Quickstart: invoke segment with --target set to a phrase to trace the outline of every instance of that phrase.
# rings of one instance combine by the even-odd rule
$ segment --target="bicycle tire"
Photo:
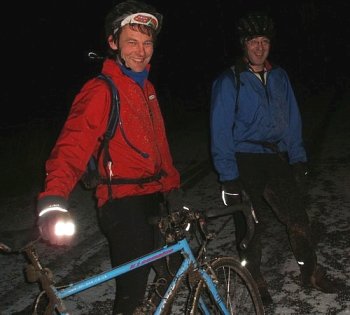
[[[49,300],[45,292],[46,291],[41,291],[37,297],[33,306],[33,310],[32,315],[56,315],[57,313],[55,310],[54,306],[52,306],[49,302]]]
[[[213,275],[214,281],[217,285],[219,292],[231,314],[247,314],[264,315],[264,307],[256,283],[247,269],[241,265],[239,261],[232,257],[221,257],[213,260],[207,270],[209,274]],[[213,299],[203,280],[199,280],[194,288],[189,301],[189,309],[191,310],[191,314],[203,314],[199,306],[199,297],[201,297],[206,303],[209,308],[212,315],[221,314],[217,304]]]

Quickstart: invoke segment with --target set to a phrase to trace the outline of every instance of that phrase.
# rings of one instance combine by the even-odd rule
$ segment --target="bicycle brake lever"
[[[243,239],[239,244],[240,248],[244,250],[248,248],[249,243],[253,237],[255,232],[255,225],[258,221],[256,219],[254,210],[251,204],[245,204],[242,210],[245,217],[247,227],[246,234]]]
[[[2,251],[6,253],[8,253],[12,252],[12,249],[3,243],[0,242],[0,251]]]

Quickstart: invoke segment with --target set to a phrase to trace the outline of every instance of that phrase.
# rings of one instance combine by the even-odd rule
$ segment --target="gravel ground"
[[[350,116],[349,92],[324,119],[325,115],[316,116],[323,128],[313,126],[307,133],[316,135],[310,143],[314,147],[311,163],[312,175],[309,193],[309,202],[308,212],[313,223],[316,244],[320,263],[326,267],[331,277],[342,280],[345,285],[343,290],[337,294],[326,294],[310,289],[304,289],[299,286],[299,274],[297,265],[290,250],[284,227],[271,215],[271,228],[265,237],[262,269],[268,283],[275,304],[265,311],[269,315],[305,315],[334,314],[341,315],[350,314],[350,268],[349,264],[350,258],[349,242],[350,236],[350,214],[349,209],[350,197],[350,126],[347,121]],[[78,235],[73,245],[69,248],[55,248],[39,243],[38,249],[43,261],[56,274],[58,283],[68,283],[89,275],[106,270],[109,266],[107,245],[96,224],[96,215],[91,195],[77,186],[71,197],[72,210],[79,223]],[[221,206],[216,175],[207,161],[208,155],[208,139],[205,117],[195,123],[179,125],[178,132],[171,132],[170,141],[175,163],[182,172],[186,173],[183,177],[186,187],[187,198],[191,200],[193,208],[206,209]],[[21,255],[0,255],[0,262],[0,311],[0,315],[30,314],[30,306],[39,291],[38,285],[25,283],[22,271],[25,261]],[[33,224],[34,196],[20,196],[14,199],[3,201],[1,205],[0,239],[12,239],[13,243],[21,243],[22,232]],[[67,299],[67,304],[71,309],[73,314],[110,314],[115,282],[111,281]],[[211,255],[235,255],[233,221],[228,221],[224,227],[224,219],[220,218],[211,223],[211,229],[219,231],[217,240],[212,243],[210,249]],[[174,304],[173,314],[178,315],[183,314],[182,310],[186,290]],[[312,111],[319,115],[315,105],[308,107],[309,117]]]

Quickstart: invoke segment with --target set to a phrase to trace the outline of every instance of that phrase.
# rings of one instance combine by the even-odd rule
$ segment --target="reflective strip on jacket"
[[[124,137],[119,126],[114,137],[109,141],[109,152],[113,162],[112,167],[113,178],[139,178],[150,177],[158,173],[162,170],[167,174],[158,181],[144,184],[121,184],[112,186],[112,194],[114,198],[136,195],[142,195],[157,192],[165,192],[180,186],[180,176],[173,163],[166,136],[164,124],[154,87],[150,82],[146,79],[143,89],[129,77],[124,75],[115,61],[108,59],[104,61],[102,72],[112,78],[118,90],[120,101],[120,123],[123,129]],[[76,96],[67,119],[46,164],[46,172],[45,191],[40,194],[39,198],[48,195],[58,195],[67,198],[85,170],[89,159],[93,152],[97,152],[103,135],[106,130],[110,111],[111,97],[109,87],[101,79],[93,78],[87,82]],[[107,185],[98,185],[96,192],[98,206],[102,206],[108,199],[108,190]],[[105,178],[107,175],[104,169],[102,159],[99,160],[99,171]],[[126,144],[125,136],[131,145]],[[140,152],[146,153],[141,156]]]
[[[235,110],[236,96],[237,91],[232,69],[225,71],[213,82],[211,100],[210,124],[211,132],[211,152],[214,164],[219,176],[219,181],[225,181],[237,178],[239,174],[235,157],[235,152],[262,153],[274,153],[270,149],[249,141],[277,143],[279,152],[288,152],[289,161],[290,165],[300,161],[305,162],[307,158],[302,139],[302,126],[300,113],[290,81],[286,72],[281,67],[271,67],[267,73],[266,85],[252,72],[247,69],[240,73],[240,85],[237,111]]]

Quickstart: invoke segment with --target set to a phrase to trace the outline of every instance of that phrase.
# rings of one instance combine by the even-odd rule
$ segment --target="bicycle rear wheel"
[[[264,315],[264,308],[256,283],[247,269],[242,266],[239,261],[232,257],[221,257],[214,260],[207,269],[207,271],[212,277],[217,286],[219,292],[231,314],[249,314]],[[191,310],[193,314],[221,314],[219,309],[204,281],[200,280],[194,289],[190,299]],[[209,309],[206,311],[202,310],[199,304],[200,297]]]

